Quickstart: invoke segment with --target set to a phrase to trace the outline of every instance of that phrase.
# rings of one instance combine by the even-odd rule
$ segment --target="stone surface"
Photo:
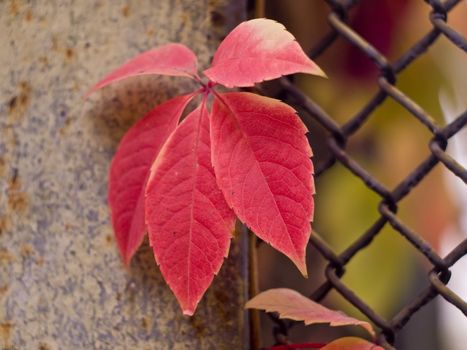
[[[183,42],[198,54],[201,67],[206,67],[220,39],[243,17],[244,1],[213,0],[197,1],[186,0],[90,1],[57,0],[25,1],[2,0],[0,4],[0,330],[0,349],[242,349],[247,342],[246,322],[243,310],[245,290],[245,262],[242,253],[242,238],[234,239],[229,257],[192,318],[184,317],[170,290],[164,282],[146,242],[128,269],[121,263],[114,240],[107,205],[107,170],[119,139],[133,122],[152,106],[178,93],[192,89],[191,82],[177,78],[150,77],[123,82],[94,95],[85,103],[82,97],[87,88],[110,70],[141,51],[169,42]]]

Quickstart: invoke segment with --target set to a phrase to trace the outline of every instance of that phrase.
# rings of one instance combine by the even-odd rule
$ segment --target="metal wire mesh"
[[[423,54],[442,35],[461,50],[467,51],[467,40],[447,24],[447,15],[461,0],[449,0],[444,2],[436,0],[426,0],[431,9],[430,18],[432,29],[394,62],[390,62],[374,47],[353,30],[348,23],[348,13],[351,8],[358,5],[359,0],[325,0],[331,10],[328,19],[331,29],[310,52],[310,57],[314,59],[328,49],[339,37],[343,38],[362,52],[375,64],[379,72],[378,82],[379,90],[360,111],[344,124],[340,125],[316,103],[285,78],[281,79],[282,93],[306,114],[318,122],[328,132],[327,143],[331,156],[315,170],[315,176],[319,177],[336,163],[340,163],[381,198],[378,208],[379,217],[370,228],[340,254],[336,254],[333,250],[317,232],[312,233],[311,244],[328,261],[325,270],[326,281],[309,295],[312,300],[320,301],[333,289],[370,319],[379,329],[378,343],[386,349],[394,349],[394,343],[398,333],[416,313],[436,297],[440,296],[456,307],[467,317],[467,303],[446,285],[451,277],[450,267],[467,254],[467,240],[463,241],[444,258],[440,257],[430,245],[417,233],[404,224],[397,215],[398,203],[409,194],[432,170],[438,163],[442,163],[448,170],[467,183],[467,170],[445,152],[450,138],[461,130],[467,123],[467,110],[449,124],[442,127],[422,108],[396,86],[397,75],[408,67]],[[403,237],[428,260],[432,267],[426,276],[429,286],[423,290],[391,319],[384,319],[363,300],[342,282],[341,278],[344,274],[346,265],[358,252],[367,247],[386,225],[390,226]],[[387,99],[392,99],[403,107],[431,133],[432,137],[427,145],[431,151],[428,157],[414,167],[413,171],[391,190],[387,188],[367,171],[345,151],[347,142],[371,117],[372,113]],[[276,342],[280,344],[287,344],[287,333],[294,322],[285,322],[273,316],[276,326],[274,330]]]

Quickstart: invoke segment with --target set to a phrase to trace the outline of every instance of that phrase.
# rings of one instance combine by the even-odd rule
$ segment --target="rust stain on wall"
[[[1,215],[3,216],[0,216],[0,236],[5,232],[11,228],[11,223],[9,217],[5,215]]]
[[[121,11],[123,16],[125,17],[129,17],[130,13],[130,9],[129,5],[125,5],[122,9],[122,11]]]
[[[74,49],[69,47],[65,49],[65,56],[68,61],[74,60],[73,59],[75,55],[75,51],[73,50]]]
[[[27,258],[31,257],[34,253],[34,249],[32,245],[28,243],[23,243],[20,248],[20,253],[23,258]]]
[[[21,186],[19,175],[14,174],[9,182],[7,193],[7,199],[8,209],[14,214],[23,214],[27,211],[28,207],[28,197],[26,193],[20,190]]]
[[[143,316],[143,318],[141,320],[141,324],[142,328],[146,331],[148,331],[150,328],[151,321],[149,317],[145,316]]]
[[[14,122],[19,120],[25,115],[30,99],[31,88],[29,84],[23,81],[19,85],[18,94],[10,98],[8,103],[9,119],[10,122]]]
[[[3,344],[2,350],[7,350],[12,349],[11,342],[10,343],[11,333],[13,328],[13,324],[9,322],[4,322],[0,323],[0,338]]]
[[[48,344],[44,343],[40,343],[38,349],[39,350],[51,350],[51,349]]]
[[[9,11],[10,9],[10,14],[14,16],[17,16],[19,12],[19,9],[17,4],[15,0],[13,0],[10,2]]]
[[[6,160],[2,157],[0,157],[0,177],[3,177],[5,175],[6,171]]]
[[[59,129],[59,133],[62,137],[66,135],[68,133],[71,123],[71,119],[66,119],[63,124],[63,126]]]
[[[14,213],[23,214],[27,211],[28,205],[28,198],[25,192],[13,192],[12,193],[8,195],[8,205],[9,207]]]
[[[7,294],[9,287],[8,285],[3,285],[1,286],[0,287],[0,299],[4,297]]]
[[[112,245],[113,245],[114,239],[113,235],[109,234],[108,233],[105,237],[105,240],[107,244]]]
[[[32,9],[28,9],[26,12],[25,17],[24,16],[25,21],[30,22],[31,22],[33,18],[33,14],[31,10]]]
[[[5,264],[5,265],[10,263],[14,261],[15,260],[13,255],[5,248],[0,248],[0,263]]]

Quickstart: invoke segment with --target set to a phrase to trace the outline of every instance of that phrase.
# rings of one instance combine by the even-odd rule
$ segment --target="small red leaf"
[[[170,43],[150,50],[142,53],[131,59],[120,67],[110,73],[102,80],[95,85],[86,93],[86,97],[99,89],[117,81],[131,77],[140,75],[159,74],[173,76],[180,76],[191,77],[197,73],[197,59],[195,55],[192,51],[182,44]]]
[[[118,147],[110,167],[109,182],[109,204],[112,214],[112,221],[119,249],[125,263],[128,263],[141,243],[145,233],[144,212],[144,187],[149,173],[150,167],[164,143],[175,128],[182,113],[188,103],[192,99],[193,94],[176,97],[158,106],[149,112],[144,118],[139,121],[125,134]]]
[[[313,198],[314,188],[312,175],[313,169],[310,159],[312,153],[305,135],[307,129],[290,106],[273,99],[249,93],[235,92],[218,95],[214,102],[211,123],[212,160],[215,170],[217,181],[228,203],[234,210],[238,217],[261,238],[286,255],[293,261],[305,277],[306,275],[305,249],[311,232],[310,222],[313,216]]]
[[[151,172],[146,191],[146,220],[151,244],[154,250],[155,257],[163,275],[179,302],[184,314],[193,315],[199,301],[219,270],[228,252],[235,219],[234,215],[227,205],[216,183],[210,157],[209,120],[204,103],[187,116],[171,136],[151,168]]]
[[[291,33],[288,32],[282,24],[272,20],[261,18],[243,22],[230,32],[220,45],[215,54],[210,68],[204,71],[205,75],[213,81],[228,87],[239,87],[252,86],[256,83],[266,80],[274,79],[284,75],[300,72],[324,76],[324,72],[305,54]]]
[[[321,348],[321,350],[384,350],[384,348],[360,338],[352,337],[344,337],[336,340],[332,342]]]
[[[275,312],[279,313],[280,318],[286,318],[298,321],[304,321],[305,325],[321,323],[328,323],[332,326],[359,325],[365,329],[374,337],[375,333],[371,325],[367,322],[361,321],[354,318],[350,317],[339,311],[331,310],[317,303],[293,290],[284,288],[272,289],[260,293],[246,303],[245,307],[264,310],[267,312]]]

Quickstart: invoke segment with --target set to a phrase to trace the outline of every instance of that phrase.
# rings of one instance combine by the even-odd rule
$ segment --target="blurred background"
[[[423,255],[387,224],[371,244],[355,256],[347,266],[342,281],[380,315],[389,320],[405,305],[414,299],[418,292],[429,285],[427,273],[432,267]],[[431,153],[428,144],[433,135],[403,107],[389,97],[371,115],[369,119],[348,141],[345,152],[391,191]],[[414,190],[398,204],[398,218],[422,237],[443,257],[467,237],[467,186],[439,163]],[[378,68],[366,55],[340,37],[315,60],[330,79],[301,75],[294,77],[294,83],[340,125],[354,117],[378,91]],[[397,87],[420,106],[443,127],[467,109],[467,58],[463,51],[441,36],[430,48],[397,76]],[[379,218],[378,207],[381,198],[338,162],[316,179],[314,230],[339,254],[359,237]],[[433,28],[429,18],[431,7],[426,2],[418,0],[362,0],[349,11],[348,24],[391,62],[395,61]],[[461,350],[467,343],[467,318],[455,307],[439,298],[416,313],[398,335],[396,349],[429,349]],[[283,23],[294,35],[306,52],[310,52],[331,29],[327,19],[331,8],[325,1],[297,0],[293,1],[261,0],[250,2],[251,15],[265,16]],[[308,295],[325,281],[324,270],[327,262],[311,247],[308,253],[309,278],[305,281],[287,259],[262,243],[258,248],[259,264],[259,290],[286,286]],[[352,328],[331,329],[325,326],[304,326],[300,324],[293,327],[288,335],[291,342],[326,341],[340,335],[355,334]],[[311,119],[310,142],[313,148],[315,168],[330,158],[326,144],[327,131]],[[454,267],[449,287],[466,300],[467,296],[467,259],[465,255]],[[466,168],[467,164],[467,131],[465,127],[449,141],[448,153]],[[467,3],[462,1],[449,12],[448,24],[457,32],[467,37]],[[322,302],[326,305],[365,320],[363,315],[336,292],[332,290]],[[263,346],[274,343],[273,332],[274,323],[264,313],[261,317]],[[266,94],[284,98],[277,83],[262,85]]]

